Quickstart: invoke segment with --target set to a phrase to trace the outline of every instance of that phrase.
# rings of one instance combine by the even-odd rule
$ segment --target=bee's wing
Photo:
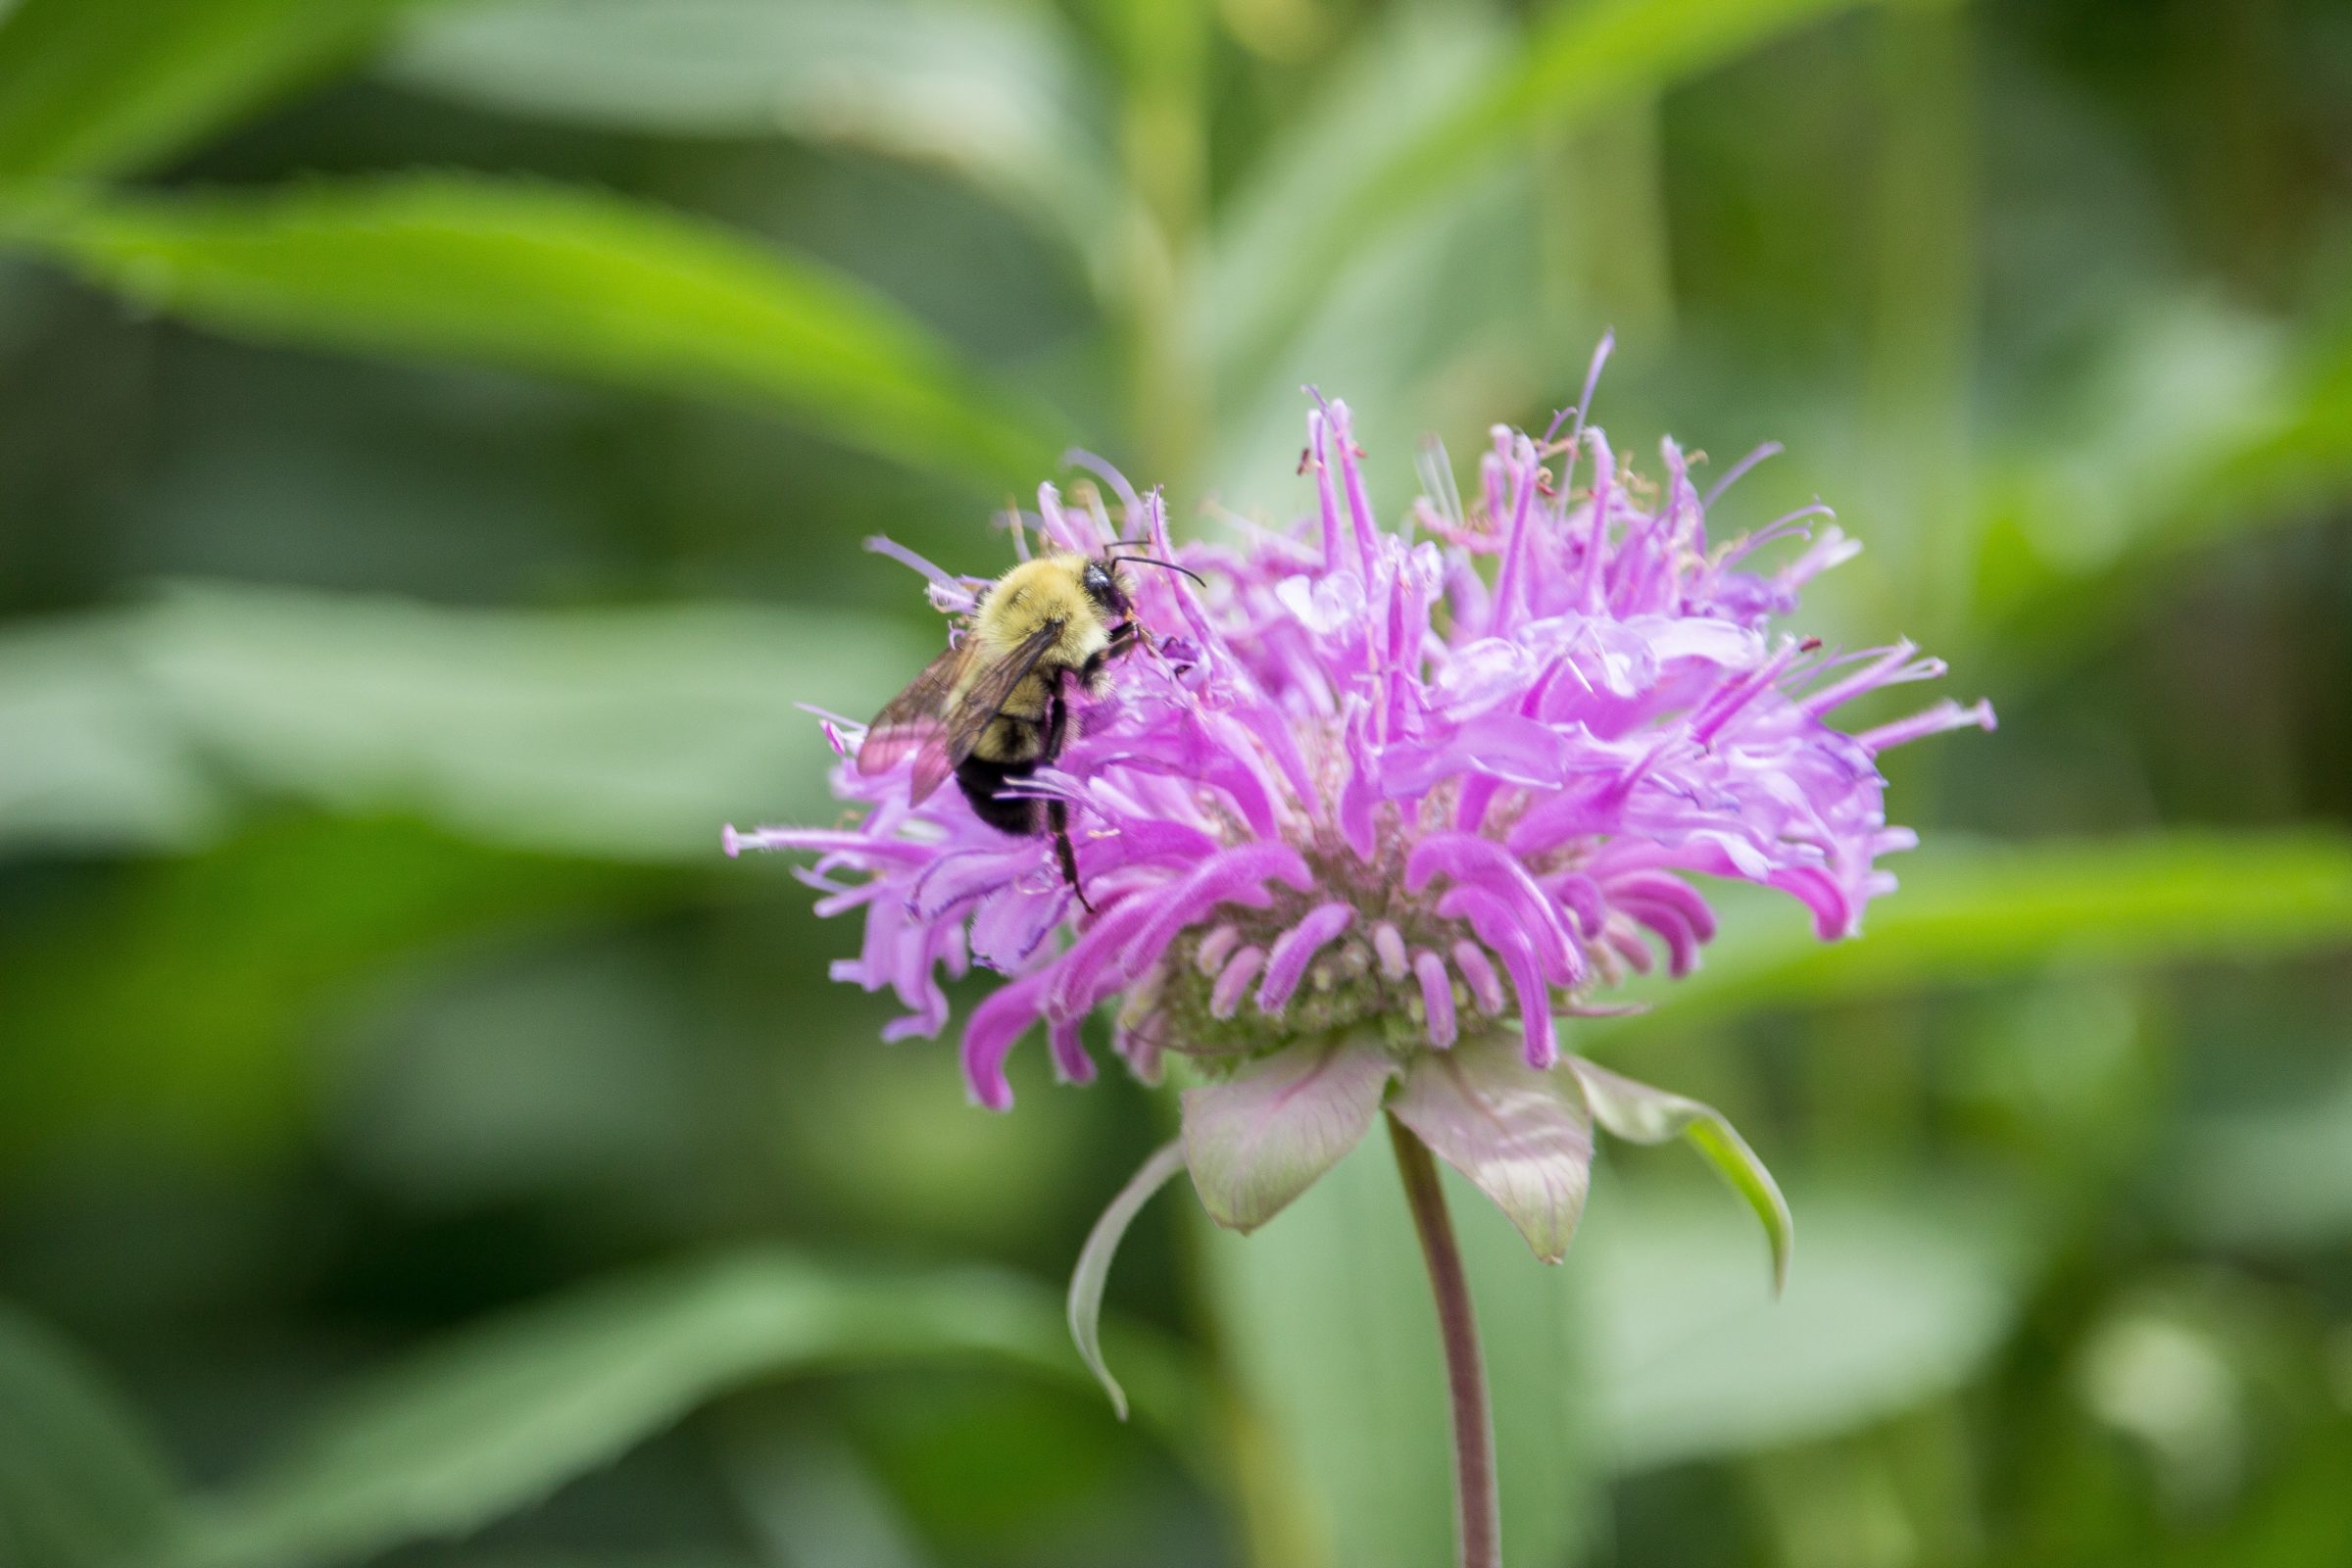
[[[969,757],[989,723],[997,717],[1016,687],[1059,639],[1064,622],[1055,618],[1043,623],[1017,646],[977,671],[946,721],[945,759],[947,768],[958,765]]]
[[[911,756],[915,760],[911,797],[917,804],[937,789],[954,765],[948,755],[948,713],[956,687],[970,659],[973,646],[968,642],[944,650],[874,718],[855,760],[858,773],[869,776],[885,772]]]

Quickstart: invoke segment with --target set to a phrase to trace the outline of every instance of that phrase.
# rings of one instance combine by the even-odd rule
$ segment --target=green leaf
[[[1255,1427],[1248,1435],[1246,1477],[1254,1560],[1294,1568],[1437,1564],[1453,1561],[1452,1467],[1446,1386],[1429,1286],[1387,1138],[1366,1139],[1261,1234],[1246,1238],[1200,1223],[1199,1254],[1216,1309],[1216,1330]],[[1441,1170],[1468,1272],[1493,1387],[1506,1563],[1558,1568],[1595,1524],[1594,1370],[1587,1362],[1589,1278],[1581,1246],[1562,1269],[1535,1264],[1522,1238],[1492,1203],[1452,1172]]]
[[[270,589],[185,586],[149,606],[0,638],[0,843],[187,847],[232,823],[240,800],[292,800],[340,816],[419,816],[477,843],[629,860],[712,861],[723,822],[806,818],[833,810],[824,776],[832,758],[804,701],[858,714],[873,710],[929,651],[890,623],[821,611],[698,606],[531,614]]]
[[[0,1053],[0,1166],[16,1173],[75,1149],[138,1146],[151,1159],[263,1165],[318,1144],[322,1021],[347,1017],[369,985],[406,965],[480,952],[494,934],[577,928],[640,906],[660,884],[608,866],[478,849],[396,819],[324,822],[301,813],[280,813],[203,854],[160,856],[112,870],[107,898],[62,902],[41,920],[13,922],[0,946],[0,973],[6,974],[9,1050]],[[482,1109],[478,1103],[441,1107],[452,1116]]]
[[[1741,888],[1721,889],[1722,932],[1693,976],[1628,988],[1660,1003],[1653,1014],[1586,1025],[1589,1042],[1770,1004],[1838,1002],[2056,968],[2099,968],[2200,959],[2260,959],[2352,947],[2352,838],[2323,830],[2230,833],[2181,832],[2105,840],[1998,845],[1949,839],[1888,862],[1901,878],[1899,890],[1872,904],[1860,938],[1824,946],[1793,900]]]
[[[1626,1184],[1599,1191],[1568,1272],[1589,1271],[1599,1318],[1598,1396],[1615,1463],[1630,1471],[1828,1437],[1893,1415],[1964,1385],[2001,1345],[2014,1324],[2039,1255],[2030,1215],[1984,1194],[1800,1192],[1795,1206],[1806,1216],[1807,1261],[1779,1301],[1768,1300],[1746,1259],[1742,1225],[1720,1204],[1644,1194]]]
[[[1655,1145],[1680,1137],[1688,1140],[1748,1204],[1765,1230],[1770,1250],[1773,1287],[1776,1297],[1787,1289],[1793,1243],[1793,1224],[1789,1208],[1769,1171],[1724,1115],[1704,1103],[1628,1079],[1576,1056],[1568,1056],[1565,1063],[1575,1075],[1594,1118],[1612,1135],[1633,1142]]]
[[[105,852],[192,848],[219,832],[225,808],[219,791],[193,764],[187,749],[130,667],[120,616],[82,618],[35,630],[13,629],[0,639],[0,849],[26,846]]]
[[[606,1463],[712,1397],[760,1379],[940,1359],[990,1361],[1075,1384],[1081,1376],[1051,1296],[1015,1278],[984,1269],[885,1272],[832,1268],[781,1251],[753,1251],[594,1289],[481,1329],[379,1376],[288,1443],[281,1461],[204,1505],[169,1561],[177,1568],[270,1568],[369,1555],[408,1541],[461,1536],[538,1500],[568,1480]],[[1197,1376],[1138,1343],[1124,1350],[1150,1372],[1141,1407],[1164,1429],[1205,1439],[1186,1401],[1199,1398]]]
[[[1557,1263],[1566,1254],[1587,1200],[1592,1152],[1591,1116],[1561,1075],[1528,1066],[1519,1037],[1503,1032],[1467,1037],[1446,1052],[1421,1052],[1413,1059],[1389,1109],[1434,1152],[1467,1178],[1513,1222],[1539,1260]]]
[[[363,54],[397,13],[416,0],[22,0],[0,20],[0,177],[117,174],[158,163],[276,95],[329,73]]]
[[[1214,365],[1230,368],[1270,346],[1253,340],[1271,307],[1268,270],[1306,233],[1318,233],[1341,220],[1367,167],[1395,157],[1437,127],[1452,105],[1490,79],[1507,45],[1499,27],[1480,10],[1467,7],[1443,16],[1421,7],[1401,7],[1384,15],[1291,116],[1220,210],[1193,309],[1193,323]],[[1259,376],[1229,375],[1226,391],[1247,400],[1274,392],[1295,397],[1295,386],[1266,386]],[[1357,386],[1339,368],[1317,365],[1315,377],[1334,386]],[[1410,244],[1422,224],[1396,235],[1384,249]]]
[[[2230,1248],[2320,1249],[2352,1235],[2352,1078],[2331,1090],[2272,1107],[2208,1112],[2191,1119],[2161,1187],[2186,1228],[2198,1241]]]
[[[1710,70],[1788,32],[1856,4],[1856,0],[1593,0],[1556,7],[1522,46],[1442,91],[1443,110],[1403,142],[1353,161],[1321,213],[1282,227],[1276,243],[1223,259],[1224,275],[1254,278],[1254,288],[1229,291],[1219,302],[1225,342],[1238,357],[1232,379],[1253,385],[1259,365],[1279,350],[1307,303],[1356,256],[1377,249],[1450,185],[1472,177],[1534,129],[1569,127]]]
[[[1371,1125],[1396,1065],[1376,1043],[1344,1040],[1302,1042],[1255,1061],[1232,1078],[1185,1090],[1182,1094],[1184,1158],[1204,1208],[1218,1224],[1246,1233],[1269,1221],[1353,1148]]]
[[[0,1305],[0,1562],[54,1568],[116,1568],[152,1544],[166,1530],[177,1505],[174,1484],[151,1443],[94,1372],[43,1326],[11,1308]]]
[[[589,190],[473,176],[428,175],[312,186],[290,193],[20,202],[6,224],[22,240],[142,306],[262,341],[321,345],[412,359],[451,359],[665,393],[741,401],[780,411],[850,445],[997,491],[1048,473],[1065,441],[1057,420],[1011,392],[988,384],[911,317],[855,280],[697,219]]]
[[[2225,541],[2290,524],[2338,500],[2352,482],[2352,333],[2336,332],[2300,346],[2275,321],[2222,309],[2201,296],[2167,295],[2129,313],[2057,436],[2038,420],[2029,450],[1998,470],[1978,567],[1982,652],[2016,684],[2070,665],[2062,650],[2095,639],[2129,616],[2146,585],[2181,561]]]
[[[400,84],[507,113],[592,126],[683,135],[737,137],[786,136],[857,147],[940,166],[997,193],[1084,254],[1101,259],[1117,226],[1102,221],[1113,199],[1115,174],[1104,163],[1108,119],[1064,25],[1053,11],[885,0],[670,0],[652,8],[637,0],[518,0],[427,13],[387,57],[383,69]]]
[[[1171,1141],[1153,1153],[1109,1203],[1091,1230],[1074,1268],[1067,1298],[1067,1323],[1082,1359],[1102,1385],[1120,1421],[1128,1415],[1126,1396],[1108,1369],[1100,1346],[1100,1323],[1102,1295],[1119,1243],[1141,1207],[1185,1167],[1182,1142]]]

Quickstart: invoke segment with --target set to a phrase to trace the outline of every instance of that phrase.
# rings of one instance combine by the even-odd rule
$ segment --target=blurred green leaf
[[[981,1269],[888,1272],[831,1266],[782,1251],[751,1251],[586,1291],[478,1329],[379,1376],[297,1436],[274,1466],[198,1506],[183,1540],[165,1558],[176,1568],[270,1568],[365,1556],[407,1541],[461,1536],[537,1501],[568,1480],[607,1463],[713,1397],[762,1379],[946,1359],[1001,1363],[1092,1391],[1086,1371],[1069,1348],[1056,1298],[1012,1276]],[[1138,1342],[1121,1348],[1140,1370],[1138,1409],[1168,1432],[1198,1439],[1198,1378],[1165,1351]]]
[[[1450,106],[1488,79],[1508,46],[1502,28],[1478,9],[1442,16],[1415,6],[1388,13],[1330,70],[1246,172],[1238,188],[1222,204],[1193,308],[1193,321],[1213,363],[1230,373],[1248,357],[1269,347],[1250,338],[1268,309],[1266,263],[1308,234],[1340,220],[1366,167],[1394,157],[1438,126]],[[1234,397],[1268,392],[1253,375],[1226,373],[1224,390]],[[1334,379],[1344,372],[1319,364],[1316,374]],[[1392,237],[1391,246],[1409,242],[1413,229]]]
[[[1743,888],[1722,888],[1723,931],[1696,973],[1678,981],[1641,983],[1631,989],[1659,1003],[1656,1013],[1585,1025],[1588,1039],[1604,1039],[1763,1004],[1838,1002],[2061,966],[2095,967],[2195,959],[2259,959],[2352,947],[2352,838],[2316,832],[2179,833],[2111,840],[1999,846],[1945,840],[1896,860],[1902,887],[1871,906],[1863,939],[1825,946],[1813,940],[1805,913],[1792,901]]]
[[[749,1533],[759,1544],[762,1568],[934,1568],[935,1560],[885,1481],[854,1446],[816,1421],[762,1411],[734,1420],[720,1449],[721,1471]]]
[[[1247,1453],[1259,1560],[1288,1568],[1449,1562],[1454,1530],[1447,1399],[1430,1290],[1386,1138],[1371,1137],[1261,1231],[1247,1239],[1200,1223],[1200,1250],[1219,1330],[1248,1407],[1265,1429]],[[1446,1169],[1443,1177],[1468,1267],[1494,1394],[1506,1561],[1529,1568],[1559,1568],[1593,1528],[1592,1388],[1584,1362],[1577,1249],[1563,1269],[1535,1263],[1513,1226],[1471,1184]]]
[[[414,359],[445,358],[686,396],[731,399],[779,410],[850,445],[996,491],[1049,471],[1065,440],[1056,418],[976,374],[916,320],[856,280],[695,218],[586,189],[474,176],[423,175],[307,187],[287,194],[24,199],[5,214],[8,233],[144,307],[264,341],[330,346]]]
[[[280,1152],[307,1130],[318,1061],[318,1029],[360,985],[415,956],[502,934],[605,922],[661,887],[600,864],[481,850],[401,822],[333,822],[275,819],[200,854],[167,857],[124,870],[100,893],[64,902],[0,945],[0,1013],[8,1017],[8,1049],[0,1054],[0,1166],[23,1170],[65,1149],[136,1146],[151,1155]]]
[[[1520,47],[1503,53],[1484,70],[1442,74],[1436,89],[1417,88],[1390,112],[1429,118],[1408,136],[1336,167],[1333,187],[1301,219],[1252,229],[1253,241],[1221,254],[1212,274],[1228,281],[1212,304],[1234,381],[1255,385],[1310,302],[1337,274],[1407,228],[1435,196],[1477,173],[1533,130],[1564,128],[1715,68],[1858,0],[1593,0],[1555,7]],[[1329,133],[1311,124],[1298,134],[1329,140]]]
[[[634,0],[513,0],[426,14],[414,24],[383,68],[400,84],[504,112],[597,127],[713,137],[786,136],[858,147],[941,166],[992,190],[1098,264],[1118,228],[1103,220],[1115,197],[1106,114],[1064,26],[1052,10],[883,0],[668,0],[655,8]]]
[[[2013,456],[1987,465],[1987,498],[1976,568],[1976,620],[1955,633],[1977,639],[1971,662],[1995,669],[2005,690],[2074,667],[2062,650],[2093,641],[2130,615],[2148,588],[2200,551],[2307,518],[2352,491],[2352,331],[2330,330],[2297,343],[2290,325],[2182,290],[2124,306],[2061,416],[2037,419]]]
[[[33,846],[66,850],[133,851],[190,847],[214,835],[220,826],[224,805],[216,786],[193,766],[154,694],[137,679],[115,617],[97,617],[35,630],[11,629],[0,641],[0,847]]]
[[[1292,469],[1301,441],[1307,382],[1349,400],[1377,497],[1400,495],[1416,440],[1434,426],[1484,431],[1498,407],[1514,406],[1547,379],[1553,356],[1572,355],[1579,369],[1591,348],[1552,341],[1518,314],[1499,321],[1494,302],[1536,297],[1534,193],[1521,172],[1507,165],[1474,173],[1437,193],[1406,225],[1370,237],[1317,292],[1277,341],[1249,336],[1272,259],[1337,218],[1358,172],[1434,124],[1462,84],[1478,79],[1507,47],[1499,26],[1477,11],[1405,7],[1383,17],[1320,83],[1224,205],[1189,309],[1191,330],[1217,373],[1218,427],[1207,478],[1218,493],[1273,504],[1269,480]]]
[[[279,93],[325,74],[359,57],[412,0],[21,0],[12,9],[0,7],[0,177],[114,174],[157,163]]]
[[[2231,1247],[2325,1248],[2352,1234],[2352,1079],[2331,1093],[2304,1098],[2275,1108],[2210,1113],[2191,1120],[2161,1187],[2198,1241]]]
[[[186,846],[219,826],[239,795],[295,801],[341,815],[418,815],[482,843],[625,859],[710,859],[724,821],[830,816],[826,744],[803,701],[863,715],[932,652],[889,623],[841,613],[708,606],[537,614],[475,611],[278,590],[188,586],[147,607],[21,634],[0,644],[0,843]]]
[[[12,1308],[0,1304],[0,1561],[34,1568],[118,1568],[163,1536],[177,1506],[175,1487],[159,1452],[94,1372],[43,1326]]]
[[[1807,1254],[1777,1303],[1755,1275],[1742,1219],[1719,1203],[1643,1195],[1621,1187],[1599,1190],[1568,1267],[1592,1272],[1602,1348],[1594,1359],[1610,1455],[1621,1469],[1634,1470],[1833,1435],[1895,1413],[1963,1384],[2004,1339],[2021,1305],[2034,1253],[2030,1220],[2012,1205],[1978,1197],[1920,1195],[1906,1201],[1853,1192],[1800,1192],[1793,1205],[1804,1221]]]

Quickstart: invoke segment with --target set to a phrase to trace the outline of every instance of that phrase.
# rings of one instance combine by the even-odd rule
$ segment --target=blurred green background
[[[1620,343],[1595,410],[1620,448],[1788,446],[1726,500],[1718,528],[1748,528],[1821,494],[1869,550],[1813,595],[1805,629],[1853,643],[1918,636],[2004,724],[1897,755],[1891,811],[1928,835],[1859,945],[1816,951],[1794,909],[1733,897],[1707,967],[1646,1017],[1583,1029],[1583,1050],[1729,1110],[1789,1188],[1800,1231],[1791,1292],[1768,1305],[1761,1243],[1692,1160],[1611,1150],[1568,1266],[1540,1269],[1483,1205],[1461,1204],[1497,1382],[1513,1564],[1880,1565],[2352,1562],[2352,10],[2316,0],[1573,0],[1520,4],[1145,0],[18,0],[0,8],[0,1552],[8,1568],[947,1568],[1005,1564],[1422,1568],[1448,1552],[1442,1392],[1410,1233],[1376,1146],[1250,1243],[1211,1234],[1181,1190],[1148,1210],[1112,1278],[1110,1348],[1140,1414],[1118,1427],[1062,1333],[1058,1290],[1093,1215],[1165,1130],[1165,1103],[1124,1080],[1063,1091],[1025,1049],[1011,1116],[968,1109],[949,1043],[878,1044],[883,1004],[824,978],[857,932],[816,922],[783,863],[722,860],[718,824],[829,818],[811,704],[870,712],[938,639],[911,575],[858,547],[881,529],[963,571],[1007,559],[985,517],[1080,442],[1170,492],[1191,526],[1298,509],[1302,380],[1354,403],[1384,514],[1404,509],[1419,432],[1474,455],[1490,420],[1534,421],[1572,397],[1603,328]]]

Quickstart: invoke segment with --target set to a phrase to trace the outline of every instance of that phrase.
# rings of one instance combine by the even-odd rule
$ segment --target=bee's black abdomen
[[[967,758],[956,769],[956,782],[980,819],[1005,833],[1030,837],[1044,832],[1044,802],[1031,797],[1002,793],[1006,784],[1027,777],[1037,764],[1033,761],[1007,762],[991,761],[975,755]]]

